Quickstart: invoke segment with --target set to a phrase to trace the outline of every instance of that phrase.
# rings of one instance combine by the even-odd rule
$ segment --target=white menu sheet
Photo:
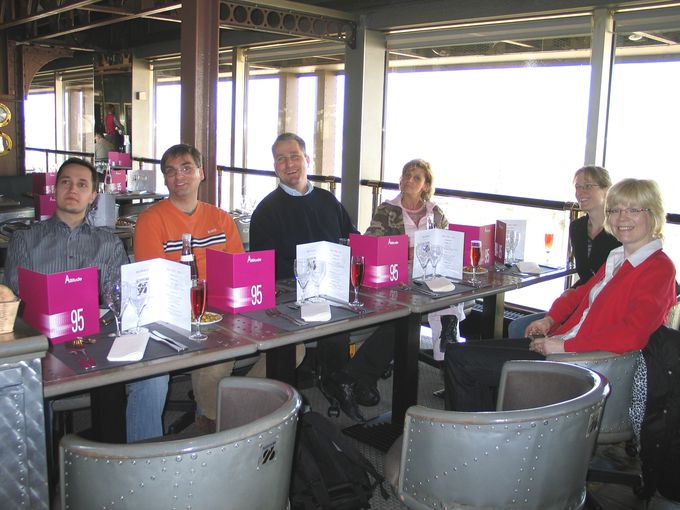
[[[309,260],[314,257],[318,261],[325,263],[325,274],[319,283],[319,295],[326,295],[344,302],[348,302],[349,291],[350,247],[326,241],[296,245],[296,260]],[[315,294],[316,286],[315,282],[310,278],[305,294],[307,298],[311,297]],[[302,299],[302,293],[299,285],[297,285],[297,300]]]
[[[139,322],[140,326],[159,321],[165,321],[186,330],[191,330],[191,304],[190,299],[191,279],[189,266],[160,258],[148,260],[121,266],[121,280],[122,294],[121,303],[126,303],[121,326],[123,330],[131,329],[137,326],[138,311],[130,300],[133,289],[147,294],[146,305],[143,307],[141,317]]]
[[[412,275],[413,279],[420,278],[425,274],[424,270],[418,259],[416,252],[418,245],[424,242],[428,242],[432,245],[440,245],[443,250],[443,254],[438,262],[436,270],[438,275],[461,279],[463,276],[463,266],[465,261],[463,252],[464,244],[464,233],[460,232],[443,229],[430,229],[415,231],[413,264]],[[430,276],[433,270],[431,262],[427,267],[427,272]]]

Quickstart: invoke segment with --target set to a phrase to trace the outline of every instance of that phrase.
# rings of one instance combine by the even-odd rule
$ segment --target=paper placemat
[[[285,331],[295,331],[333,322],[355,317],[361,313],[372,313],[372,310],[366,309],[358,313],[341,307],[335,306],[331,303],[330,305],[331,315],[330,321],[305,323],[301,325],[294,324],[284,318],[268,315],[266,310],[259,310],[240,313],[242,315]],[[300,309],[292,309],[293,303],[279,304],[275,310],[291,317],[301,320],[301,316]]]
[[[96,344],[88,344],[84,346],[87,353],[96,363],[96,368],[87,370],[83,368],[75,355],[71,354],[67,348],[68,342],[61,343],[56,345],[50,344],[49,351],[62,362],[77,373],[93,372],[93,371],[135,363],[136,361],[111,362],[106,360],[115,338],[107,336],[108,330],[95,336]],[[171,329],[156,323],[152,323],[145,326],[149,329],[155,329],[180,342],[187,346],[187,351],[183,351],[181,354],[197,351],[203,348],[203,344],[195,342]],[[164,344],[149,339],[142,361],[147,361],[180,354]]]
[[[492,285],[487,282],[481,282],[474,286],[462,283],[455,283],[455,289],[448,292],[435,292],[430,290],[425,283],[419,282],[412,282],[408,289],[409,290],[436,299],[455,295],[463,293],[476,289],[489,287]]]

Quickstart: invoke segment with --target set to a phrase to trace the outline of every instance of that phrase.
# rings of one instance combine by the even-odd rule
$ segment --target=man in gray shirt
[[[70,158],[64,162],[58,170],[55,190],[56,200],[56,211],[53,217],[35,224],[29,230],[17,230],[13,235],[9,244],[5,265],[5,282],[15,293],[19,294],[17,268],[21,267],[47,274],[95,266],[99,268],[99,293],[101,297],[105,282],[119,279],[121,265],[129,261],[121,241],[112,232],[90,225],[86,220],[87,213],[97,194],[97,172],[89,162],[76,158]]]

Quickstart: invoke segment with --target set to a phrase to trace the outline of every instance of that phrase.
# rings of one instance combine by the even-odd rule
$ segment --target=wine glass
[[[437,277],[437,270],[436,272],[438,262],[440,261],[443,255],[443,247],[438,244],[433,244],[431,247],[430,258],[433,268],[433,277]]]
[[[309,300],[314,302],[318,302],[318,298],[320,294],[320,286],[322,281],[325,276],[326,272],[326,262],[322,260],[317,260],[316,257],[311,257],[308,264],[311,272],[311,277],[312,281],[315,285],[316,291],[315,295]]]
[[[549,256],[553,246],[554,236],[554,234],[550,232],[544,234],[544,244],[546,255],[546,262],[549,262],[550,260]]]
[[[469,283],[475,284],[480,283],[476,276],[479,263],[481,256],[481,244],[482,244],[480,240],[472,240],[470,246],[470,260],[472,268],[472,277]]]
[[[202,341],[207,339],[207,336],[200,331],[201,318],[205,310],[206,302],[206,280],[202,279],[193,279],[191,287],[191,301],[193,325],[195,325],[196,329],[189,337],[191,340]]]
[[[360,308],[365,305],[358,299],[358,292],[363,280],[364,270],[364,256],[351,256],[350,281],[354,291],[354,300],[349,304],[354,307]]]
[[[141,319],[143,311],[147,305],[148,301],[148,280],[138,280],[135,284],[131,286],[129,297],[129,301],[135,309],[137,314],[137,325],[131,332],[134,334],[142,333],[145,329],[141,327]]]
[[[122,289],[120,282],[116,281],[106,281],[103,291],[103,297],[108,309],[113,313],[116,327],[116,331],[115,336],[122,336],[121,327],[121,316],[127,303],[121,303]],[[114,334],[109,335],[113,336]]]
[[[512,264],[516,262],[515,255],[515,251],[519,244],[520,239],[521,235],[519,231],[514,229],[508,229],[506,236],[506,263]]]
[[[423,275],[422,279],[427,281],[427,266],[431,260],[431,245],[429,241],[425,241],[420,243],[416,246],[416,255],[421,266],[423,270]]]
[[[435,226],[434,213],[428,213],[426,217],[426,229],[429,230],[436,228]]]
[[[309,263],[305,260],[295,259],[293,267],[294,271],[295,278],[297,282],[301,289],[301,297],[298,303],[299,305],[304,304],[306,300],[305,293],[306,288],[311,276],[309,267]]]

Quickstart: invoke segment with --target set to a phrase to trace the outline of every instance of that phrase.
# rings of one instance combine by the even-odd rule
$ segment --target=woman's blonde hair
[[[605,227],[608,232],[612,233],[610,222],[611,217],[609,210],[617,206],[634,207],[649,209],[648,213],[652,221],[651,230],[652,237],[655,239],[663,239],[663,230],[666,220],[666,215],[660,191],[657,183],[653,180],[643,180],[628,178],[613,185],[609,190],[606,197],[606,218]]]
[[[425,175],[425,183],[426,185],[421,192],[421,198],[426,201],[430,200],[434,192],[433,180],[433,176],[430,164],[426,161],[422,159],[414,159],[405,164],[402,171],[402,177],[404,177],[407,171],[413,168],[419,168],[423,170]]]
[[[575,172],[574,177],[574,182],[580,174],[583,174],[594,181],[597,185],[606,190],[612,186],[612,182],[608,171],[603,167],[595,165],[588,165],[582,167]]]

